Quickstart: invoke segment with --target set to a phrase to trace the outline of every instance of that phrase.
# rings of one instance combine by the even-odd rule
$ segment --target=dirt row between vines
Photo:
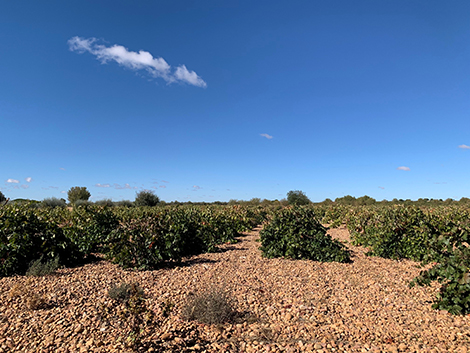
[[[396,261],[364,256],[365,249],[348,245],[352,252],[352,263],[346,264],[280,259],[263,259],[259,250],[259,228],[239,238],[239,243],[221,246],[222,252],[196,256],[184,260],[182,265],[144,272],[126,271],[104,260],[73,269],[61,269],[53,276],[31,278],[20,276],[0,279],[0,352],[125,352],[128,334],[117,318],[114,322],[102,321],[102,308],[112,300],[106,294],[112,284],[137,282],[144,290],[147,297],[147,306],[155,315],[154,323],[143,334],[142,351],[165,352],[396,352],[432,351],[437,352],[466,352],[470,347],[470,316],[453,316],[444,311],[432,310],[431,305],[438,286],[408,288],[408,283],[421,271],[413,261]],[[185,321],[181,317],[181,310],[189,297],[201,290],[220,285],[236,299],[237,321],[221,325],[208,325]],[[27,310],[26,304],[35,294],[46,299],[46,307],[39,310]],[[345,241],[349,240],[347,229],[334,229],[329,231],[332,237]]]

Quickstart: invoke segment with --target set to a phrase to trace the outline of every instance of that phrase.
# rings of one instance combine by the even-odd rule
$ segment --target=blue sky
[[[379,200],[398,198],[469,198],[470,150],[470,2],[466,1],[223,1],[2,1],[0,16],[0,145],[2,152],[0,167],[0,191],[11,198],[67,197],[64,193],[73,186],[86,186],[94,199],[133,200],[138,190],[154,190],[163,201],[208,201],[257,198],[283,199],[289,190],[303,190],[314,202],[349,195],[368,195]]]

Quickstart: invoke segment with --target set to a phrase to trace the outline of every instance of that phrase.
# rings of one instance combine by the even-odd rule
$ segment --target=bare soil
[[[365,256],[366,249],[348,245],[352,253],[352,264],[322,263],[312,261],[262,258],[259,249],[259,228],[240,237],[238,243],[223,245],[220,253],[204,254],[185,259],[181,264],[152,271],[126,271],[106,261],[101,261],[76,268],[58,270],[56,275],[34,278],[19,276],[0,279],[0,352],[124,352],[131,351],[127,344],[129,335],[125,325],[126,319],[116,316],[114,321],[103,321],[103,308],[109,306],[112,300],[107,295],[108,289],[114,284],[137,282],[143,289],[147,297],[146,306],[155,316],[142,334],[141,351],[158,352],[436,352],[467,352],[470,348],[470,316],[454,316],[444,311],[432,310],[431,305],[439,286],[409,288],[408,284],[421,270],[415,261],[397,261]],[[220,325],[206,325],[181,319],[181,311],[190,296],[213,286],[223,287],[235,300],[237,316],[233,322]],[[345,228],[329,230],[331,236],[347,243],[350,236]]]

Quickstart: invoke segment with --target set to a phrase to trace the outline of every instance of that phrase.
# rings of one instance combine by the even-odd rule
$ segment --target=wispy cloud
[[[164,180],[160,180],[165,183],[169,183],[169,181]]]
[[[27,184],[23,184],[19,186],[21,186],[21,188],[26,189],[27,189],[31,186]]]
[[[202,189],[201,187],[197,185],[193,185],[192,189],[193,188],[192,190],[195,191]]]
[[[386,187],[379,186],[378,188],[382,189],[383,191],[385,188]]]
[[[60,169],[59,167],[60,170],[65,171],[66,169],[61,167]]]
[[[109,188],[110,186],[110,184],[102,184],[98,183],[94,185],[96,186],[95,187]]]
[[[152,77],[156,78],[159,77],[163,78],[167,83],[182,82],[199,87],[207,87],[206,82],[193,71],[189,71],[185,65],[180,65],[173,71],[171,67],[162,57],[154,57],[151,53],[141,50],[138,52],[130,51],[123,46],[117,44],[108,47],[98,43],[97,38],[84,38],[76,36],[68,40],[69,50],[81,53],[88,52],[95,56],[103,64],[113,61],[124,67],[135,71],[144,70]]]
[[[61,191],[60,193],[64,194],[68,193],[66,191]]]
[[[397,170],[408,171],[410,171],[410,168],[405,166],[401,166],[397,168]]]
[[[28,177],[24,179],[27,180],[25,181],[29,183],[33,180],[32,177]]]
[[[160,185],[159,188],[168,188],[164,185]]]
[[[470,146],[463,144],[458,146],[458,147],[462,149],[470,149]]]
[[[19,183],[19,180],[13,179],[7,179],[7,181],[5,182],[10,183]]]
[[[43,190],[56,189],[60,188],[56,186],[49,186],[47,187],[42,187]]]
[[[117,184],[116,183],[112,185],[115,187],[113,188],[118,189],[139,189],[136,187],[129,186],[131,185],[127,183],[123,185]]]
[[[268,139],[272,139],[274,137],[266,133],[263,133],[259,135]]]

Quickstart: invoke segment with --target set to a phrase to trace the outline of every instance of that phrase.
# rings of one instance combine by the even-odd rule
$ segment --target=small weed
[[[101,314],[102,319],[110,324],[119,324],[127,333],[126,341],[131,349],[138,350],[142,343],[142,339],[141,335],[147,326],[153,322],[154,318],[153,312],[147,308],[146,302],[147,298],[145,297],[143,289],[136,283],[129,284],[123,283],[117,286],[112,286],[108,291],[108,296],[115,301],[102,307]]]
[[[221,324],[232,320],[235,316],[234,301],[222,288],[213,287],[191,297],[183,308],[182,313],[183,318],[187,320],[195,320],[207,324]]]
[[[172,311],[175,305],[169,298],[167,301],[163,302],[160,305],[160,309],[161,307],[163,317],[168,317]]]
[[[57,257],[53,260],[48,261],[46,262],[42,262],[43,257],[41,255],[41,258],[31,262],[29,267],[26,273],[26,276],[43,276],[48,275],[53,273],[60,267],[59,262],[59,258]]]

